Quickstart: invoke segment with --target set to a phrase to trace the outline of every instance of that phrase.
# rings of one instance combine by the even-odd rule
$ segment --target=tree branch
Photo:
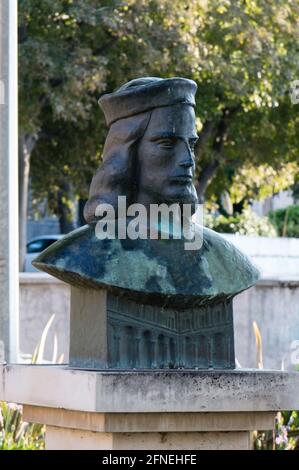
[[[207,120],[204,124],[202,129],[199,135],[199,138],[196,145],[195,150],[195,154],[196,160],[198,160],[202,154],[202,153],[213,133],[215,129],[215,122],[211,121],[212,120]]]
[[[228,124],[234,114],[240,110],[240,106],[235,106],[235,107],[223,109],[222,115],[217,124],[209,121],[204,125],[202,133],[200,135],[200,142],[196,151],[196,158],[199,157],[207,146],[210,139],[212,138],[211,159],[209,163],[202,169],[197,181],[196,186],[199,202],[203,203],[204,199],[204,195],[209,184],[216,174],[223,158],[223,146],[227,134]]]

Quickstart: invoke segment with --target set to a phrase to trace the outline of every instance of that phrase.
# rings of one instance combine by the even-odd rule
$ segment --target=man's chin
[[[168,195],[168,197],[165,196],[165,202],[169,204],[176,204],[174,203],[181,205],[185,204],[189,204],[193,205],[197,203],[198,201],[197,194],[193,192],[189,191],[187,192],[182,192],[174,194]]]

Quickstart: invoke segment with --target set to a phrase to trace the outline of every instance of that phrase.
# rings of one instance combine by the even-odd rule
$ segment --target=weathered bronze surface
[[[34,262],[35,266],[71,284],[80,297],[80,289],[96,289],[105,292],[105,300],[88,307],[92,312],[84,310],[85,300],[80,308],[73,303],[71,318],[71,335],[70,364],[78,367],[141,368],[234,368],[234,348],[232,302],[234,296],[254,284],[260,275],[246,256],[215,232],[203,228],[203,245],[199,250],[189,251],[184,248],[184,239],[113,239],[99,240],[95,235],[97,205],[109,202],[117,210],[118,196],[126,196],[127,204],[140,203],[147,208],[152,204],[190,204],[193,209],[198,198],[192,180],[195,166],[193,149],[197,138],[194,112],[196,85],[193,81],[180,78],[167,79],[143,78],[128,83],[112,94],[103,96],[100,101],[109,129],[103,153],[103,162],[91,183],[90,196],[85,208],[85,218],[89,225],[76,230],[44,251]],[[101,348],[87,348],[88,338],[93,338],[92,344],[96,344],[97,332]],[[93,330],[97,315],[101,316],[102,332],[99,324]],[[84,315],[90,321],[84,327]]]
[[[184,250],[184,239],[154,240],[149,239],[143,240],[100,240],[96,237],[94,224],[90,224],[74,231],[51,246],[35,259],[34,266],[78,287],[104,289],[114,294],[140,302],[168,307],[186,308],[220,302],[230,298],[254,284],[258,277],[258,273],[245,255],[214,231],[205,228],[203,233],[204,243],[200,250],[192,251]]]

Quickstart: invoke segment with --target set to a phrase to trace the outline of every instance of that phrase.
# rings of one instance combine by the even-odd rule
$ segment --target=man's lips
[[[175,175],[171,177],[171,181],[178,182],[188,182],[192,181],[193,178],[192,175],[188,174],[178,174],[180,175]]]

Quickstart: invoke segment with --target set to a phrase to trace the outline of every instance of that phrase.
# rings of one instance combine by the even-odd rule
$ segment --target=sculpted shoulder
[[[99,240],[95,234],[95,225],[91,224],[74,231],[52,245],[37,257],[33,263],[37,268],[76,286],[83,286],[93,288],[104,288],[118,295],[123,295],[134,300],[168,306],[175,306],[179,308],[204,304],[214,299],[216,301],[230,298],[253,285],[259,279],[259,272],[247,257],[232,244],[214,231],[203,228],[203,247],[199,250],[189,251],[184,249],[184,240],[127,240]]]
[[[255,284],[260,276],[259,270],[243,252],[230,242],[226,240],[223,236],[214,231],[204,227],[204,252],[208,262],[210,271],[214,281],[220,291],[223,287],[227,293],[230,289],[236,293],[240,292]]]

